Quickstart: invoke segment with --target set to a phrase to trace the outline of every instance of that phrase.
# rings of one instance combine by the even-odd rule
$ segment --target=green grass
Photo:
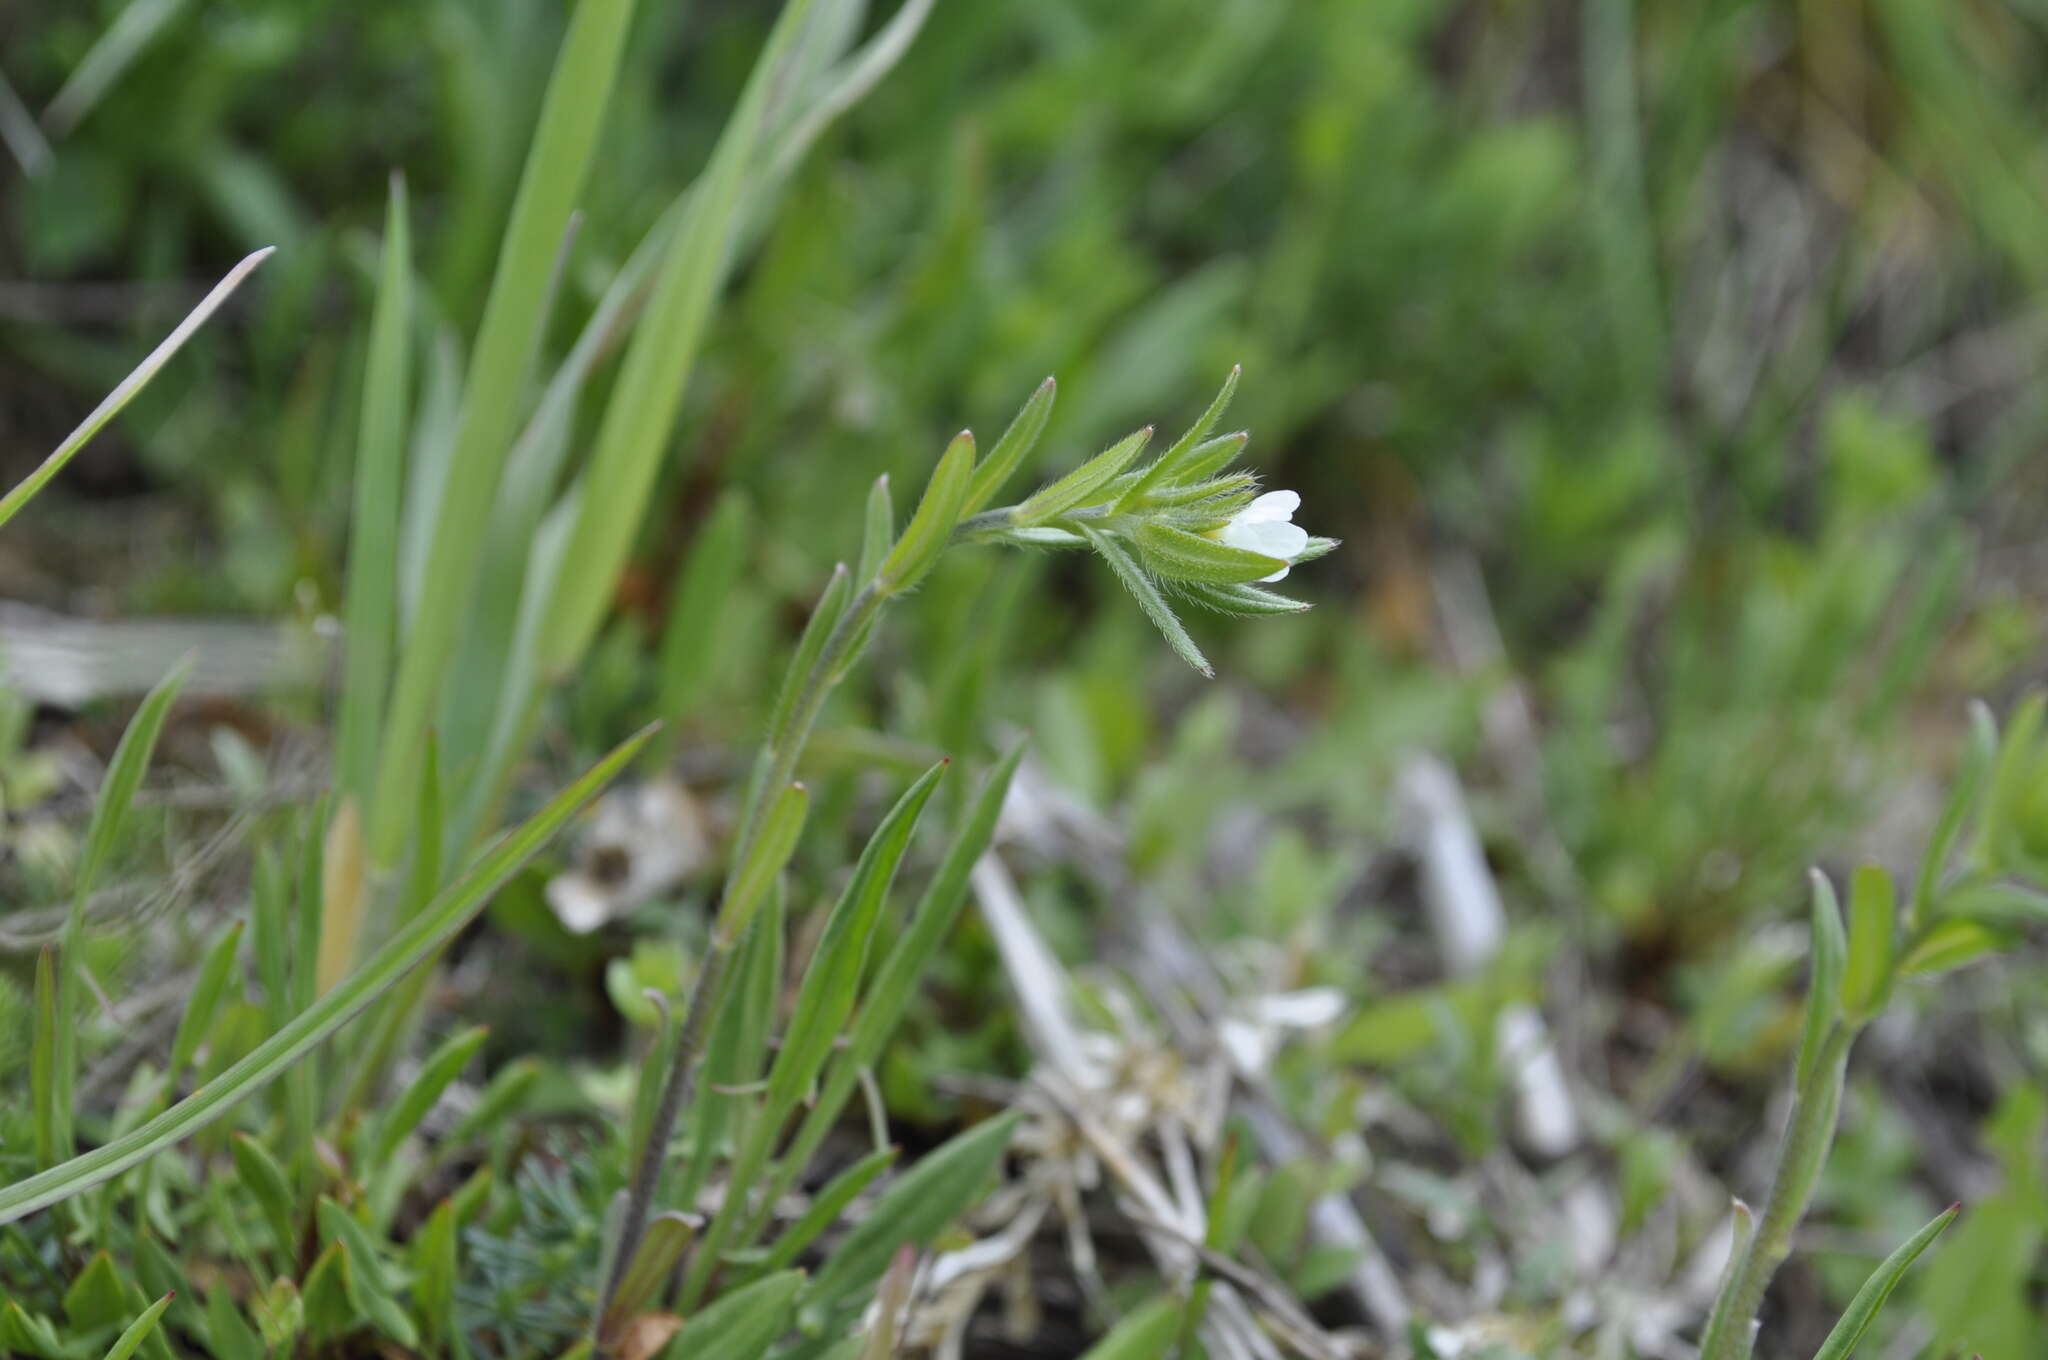
[[[2035,460],[2048,410],[2033,394],[2044,23],[2030,6],[1558,6],[1070,0],[1042,6],[376,0],[341,11],[107,0],[0,21],[0,276],[0,334],[7,590],[76,615],[240,614],[348,642],[325,688],[208,698],[205,664],[76,713],[6,705],[0,764],[10,854],[0,864],[0,1350],[39,1357],[698,1354],[875,1360],[958,1324],[969,1356],[1006,1326],[1050,1354],[1136,1356],[1336,1353],[1339,1341],[1518,1358],[1698,1346],[1709,1360],[1758,1357],[2041,1352],[2039,935],[2048,905]],[[1553,1040],[1574,1114],[1568,1150],[1531,1145],[1525,1021]],[[1312,540],[1287,562],[1222,541],[1255,496],[1286,488]],[[1417,751],[1454,764],[1471,825],[1409,805]],[[572,878],[618,899],[582,934],[549,906]],[[1455,898],[1502,905],[1476,953]],[[1330,1236],[1346,1204],[1386,1251]],[[595,844],[648,807],[675,821]]]

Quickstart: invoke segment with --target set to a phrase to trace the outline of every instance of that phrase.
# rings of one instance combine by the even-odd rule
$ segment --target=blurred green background
[[[1342,908],[1393,825],[1390,772],[1415,748],[1458,759],[1535,972],[1557,955],[1597,985],[1572,995],[1623,1125],[1677,1121],[1717,1167],[1748,1137],[1793,1031],[1797,955],[1770,926],[1800,918],[1802,870],[1863,855],[1909,872],[1976,694],[2002,709],[2040,669],[2042,463],[2048,262],[2048,7],[2031,0],[1809,0],[1805,3],[1449,0],[942,0],[906,58],[813,152],[744,260],[690,387],[675,452],[603,646],[557,705],[552,750],[592,752],[642,721],[671,578],[719,488],[743,487],[761,514],[694,742],[755,730],[780,653],[831,562],[858,552],[860,495],[878,471],[914,488],[952,429],[995,433],[1045,373],[1059,376],[1049,472],[1135,424],[1184,425],[1234,362],[1246,372],[1230,421],[1253,431],[1249,466],[1303,495],[1302,524],[1345,545],[1288,582],[1319,607],[1300,619],[1190,622],[1225,678],[1207,686],[1170,656],[1107,575],[1085,561],[952,559],[882,646],[912,666],[875,665],[839,707],[848,752],[986,751],[998,731],[1029,726],[1040,758],[1071,788],[1132,827],[1137,857],[1170,884],[1208,869],[1216,812],[1245,799],[1267,820],[1241,891],[1205,894],[1204,930],[1289,939],[1319,973],[1375,996],[1404,980],[1400,919]],[[320,616],[337,608],[368,282],[388,170],[407,175],[435,328],[471,332],[564,8],[541,0],[20,0],[0,7],[0,78],[48,126],[48,159],[15,117],[0,180],[0,476],[18,479],[233,259],[278,245],[266,272],[0,545],[0,594],[79,612]],[[1962,1179],[2038,1178],[2043,969],[2024,955],[1939,1000],[1853,1093],[1832,1220],[1896,1239]],[[632,245],[702,162],[767,27],[768,5],[643,4],[556,318],[565,344]],[[2048,1345],[2020,1273],[1950,1297],[1937,1329],[1992,1315],[2018,1357]],[[1430,1074],[1394,1070],[1415,1099],[1486,1140],[1487,1054]],[[936,1066],[1005,1062],[1002,1022],[926,1039]],[[2041,1227],[2022,1212],[1983,1253],[2032,1261]],[[2034,853],[2048,853],[2048,799],[2029,794]],[[1087,904],[1047,904],[1082,950]],[[948,963],[960,988],[992,966],[970,949]],[[1923,1115],[1955,1137],[1913,1137]]]

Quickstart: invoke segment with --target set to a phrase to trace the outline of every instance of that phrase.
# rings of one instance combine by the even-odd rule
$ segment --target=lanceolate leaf
[[[1095,493],[1104,489],[1140,455],[1152,436],[1153,430],[1148,426],[1127,436],[1065,476],[1035,493],[1017,508],[1013,522],[1026,527],[1043,523],[1088,503]]]
[[[1119,511],[1132,506],[1154,487],[1163,484],[1169,485],[1196,479],[1185,476],[1181,466],[1214,428],[1231,401],[1241,375],[1241,366],[1234,366],[1210,405],[1190,428],[1152,464],[1118,502]]]
[[[806,1316],[821,1320],[825,1312],[855,1297],[865,1297],[900,1245],[927,1246],[937,1233],[973,1204],[1007,1148],[1020,1114],[1012,1111],[964,1132],[921,1160],[883,1194],[866,1217],[835,1248],[806,1291]]]
[[[1214,671],[1188,634],[1157,585],[1113,538],[1090,525],[1080,524],[1079,528],[1094,549],[1112,569],[1176,653],[1191,666],[1206,677],[1213,677]]]
[[[168,336],[108,395],[38,468],[0,499],[0,525],[6,525],[105,425],[123,409],[274,249],[268,246],[242,259]]]
[[[972,515],[987,505],[1035,447],[1053,408],[1056,395],[1056,382],[1049,375],[1032,394],[974,472],[959,514]]]
[[[893,592],[911,588],[928,572],[946,546],[958,522],[974,466],[975,444],[971,432],[963,430],[949,442],[908,525],[880,568],[876,581],[885,592]]]
[[[1221,586],[1253,583],[1288,567],[1287,561],[1238,548],[1148,519],[1137,526],[1133,537],[1146,562],[1158,575],[1179,581]]]
[[[638,752],[654,732],[650,727],[623,744],[486,854],[391,937],[350,975],[218,1077],[137,1129],[56,1167],[0,1189],[0,1223],[13,1221],[93,1186],[162,1151],[214,1121],[285,1072],[453,936],[479,911],[491,895]]]
[[[1879,1310],[1910,1266],[1956,1217],[1960,1209],[1960,1204],[1951,1206],[1924,1227],[1883,1261],[1860,1289],[1815,1356],[1813,1360],[1847,1360]]]
[[[150,691],[129,723],[113,755],[93,809],[58,960],[52,1076],[57,1155],[67,1155],[72,1149],[71,1128],[77,1070],[76,1028],[80,978],[83,967],[85,901],[113,851],[154,752],[169,711],[190,672],[189,662],[181,662]]]
[[[792,1270],[769,1276],[728,1294],[696,1314],[673,1340],[666,1354],[698,1360],[754,1360],[767,1353],[769,1343],[791,1327],[791,1310],[804,1279],[801,1272]]]

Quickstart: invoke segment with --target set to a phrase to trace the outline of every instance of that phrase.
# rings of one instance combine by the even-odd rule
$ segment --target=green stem
[[[709,951],[690,992],[674,1056],[629,1189],[610,1277],[605,1283],[598,1314],[608,1310],[619,1283],[646,1231],[667,1150],[682,1112],[692,1103],[702,1051],[718,989],[741,934],[723,919],[714,925]],[[797,696],[784,722],[770,734],[745,799],[741,827],[730,854],[722,898],[730,901],[734,884],[758,840],[769,802],[768,791],[789,785],[823,703],[855,659],[890,594],[870,580],[844,608],[806,674],[795,678]]]
[[[1754,1318],[1775,1271],[1789,1253],[1793,1232],[1804,1215],[1826,1161],[1837,1124],[1847,1053],[1857,1030],[1844,1024],[1833,1031],[1794,1103],[1768,1201],[1755,1231],[1741,1252],[1713,1308],[1701,1345],[1700,1360],[1748,1360],[1753,1344]]]

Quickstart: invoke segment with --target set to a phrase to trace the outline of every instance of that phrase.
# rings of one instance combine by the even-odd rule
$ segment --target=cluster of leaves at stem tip
[[[1911,892],[1903,899],[1889,870],[1864,864],[1851,877],[1847,925],[1831,880],[1817,870],[1812,875],[1812,962],[1803,1033],[1793,1072],[1794,1098],[1762,1216],[1736,1204],[1737,1236],[1726,1275],[1701,1339],[1701,1360],[1746,1360],[1752,1349],[1759,1305],[1819,1184],[1837,1126],[1849,1050],[1861,1029],[1882,1012],[1901,981],[1939,975],[2009,948],[2020,927],[2048,920],[2048,865],[2031,851],[2022,832],[2023,802],[2048,772],[2048,741],[2042,736],[2048,696],[2036,691],[2020,703],[2002,739],[1986,706],[1971,706],[1971,735],[1963,765],[1933,829]],[[1952,1204],[1899,1247],[1873,1271],[1814,1359],[1846,1360],[1907,1268],[1955,1219],[1961,1206]]]
[[[1018,504],[984,510],[1034,445],[1051,413],[1056,387],[1050,377],[1034,393],[967,484],[953,535],[966,542],[997,542],[1029,547],[1093,549],[1109,566],[1179,656],[1206,676],[1214,672],[1188,635],[1174,608],[1175,599],[1238,617],[1298,613],[1310,606],[1257,585],[1282,576],[1291,565],[1323,556],[1338,545],[1334,539],[1311,537],[1288,558],[1277,557],[1223,541],[1227,530],[1254,505],[1260,483],[1252,473],[1231,468],[1249,443],[1247,432],[1213,433],[1236,391],[1240,370],[1234,367],[1213,400],[1196,421],[1157,458],[1137,468],[1155,433],[1149,426],[1127,435]]]

